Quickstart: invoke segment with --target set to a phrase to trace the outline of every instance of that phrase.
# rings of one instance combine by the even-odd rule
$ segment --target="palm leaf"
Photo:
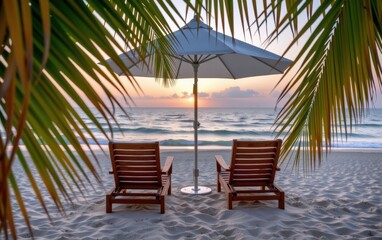
[[[152,51],[157,50],[156,59],[149,58],[147,64],[155,61],[155,74],[166,85],[172,85],[173,68],[167,54],[172,52],[171,44],[177,44],[175,39],[166,40],[165,36],[171,32],[169,21],[173,22],[179,27],[175,17],[179,17],[184,21],[180,12],[170,0],[114,1],[89,0],[85,1],[64,1],[0,1],[0,38],[2,42],[0,46],[1,59],[0,64],[0,118],[1,122],[0,141],[0,190],[1,194],[0,215],[0,231],[7,239],[9,234],[16,238],[16,231],[10,201],[13,193],[29,228],[28,212],[23,203],[22,194],[12,173],[12,168],[16,156],[44,210],[48,213],[42,192],[35,178],[41,178],[47,191],[60,211],[64,211],[64,205],[59,196],[70,202],[76,190],[82,193],[92,183],[84,168],[90,169],[96,180],[100,180],[93,163],[93,159],[97,161],[88,141],[94,141],[99,144],[93,133],[79,115],[78,109],[108,138],[112,137],[112,124],[117,122],[113,115],[117,107],[124,111],[123,106],[133,104],[128,90],[108,65],[102,66],[96,63],[103,62],[106,54],[129,76],[129,69],[124,66],[118,55],[127,48],[136,50],[142,60]],[[220,19],[225,32],[225,17],[232,34],[234,29],[234,5],[232,1],[199,0],[192,4],[186,0],[186,12],[193,11],[199,16],[205,10],[209,22],[213,13],[221,14]],[[246,1],[240,0],[239,4],[242,24],[249,23],[248,7]],[[111,132],[111,137],[94,115],[100,113]],[[134,78],[128,77],[128,82],[135,91],[142,91]],[[124,101],[117,100],[115,92],[124,95]],[[103,99],[94,87],[99,87],[107,100]],[[19,147],[20,139],[27,150],[22,152]],[[90,148],[91,158],[84,152]],[[37,172],[37,176],[32,173],[34,168]]]
[[[296,69],[297,73],[289,80],[279,99],[287,98],[287,102],[282,108],[276,121],[276,131],[279,136],[286,135],[282,152],[286,162],[292,160],[295,167],[301,166],[300,159],[304,162],[302,166],[306,169],[318,166],[323,155],[323,151],[329,152],[334,142],[346,140],[348,133],[352,131],[353,125],[358,123],[365,114],[365,108],[369,107],[382,83],[380,55],[382,49],[381,32],[381,18],[382,6],[380,1],[355,1],[327,0],[321,2],[319,6],[313,7],[313,1],[285,1],[287,12],[276,23],[276,28],[270,35],[268,41],[273,42],[280,33],[290,27],[295,35],[294,39],[287,48],[286,52],[312,29],[311,35],[299,52],[294,63],[281,81],[286,81],[286,75]],[[308,21],[300,29],[298,23],[298,17],[308,11]],[[271,4],[268,11],[279,12],[284,6],[281,1],[275,1],[279,4]],[[285,157],[295,149],[298,153],[289,158]],[[300,150],[305,153],[300,155]]]
[[[60,195],[70,202],[78,189],[80,193],[92,183],[84,168],[90,169],[96,179],[100,180],[93,163],[93,158],[97,161],[88,141],[94,141],[99,144],[93,133],[79,115],[78,108],[108,139],[113,137],[112,126],[116,121],[113,115],[117,107],[124,111],[123,106],[133,104],[129,91],[108,65],[100,66],[98,62],[104,62],[105,54],[117,64],[127,76],[131,75],[119,57],[119,52],[125,52],[126,48],[135,50],[143,60],[152,51],[156,51],[155,58],[148,58],[146,65],[155,62],[155,76],[166,85],[172,85],[173,67],[168,55],[172,50],[171,44],[176,44],[176,39],[166,40],[165,36],[171,32],[169,21],[173,22],[179,27],[175,17],[179,17],[184,21],[180,12],[171,0],[113,1],[88,0],[84,1],[41,1],[0,1],[0,38],[2,42],[0,49],[2,61],[0,61],[0,117],[2,128],[0,135],[0,190],[1,194],[0,215],[1,224],[0,229],[7,239],[9,233],[16,238],[16,231],[10,206],[12,191],[15,196],[28,226],[27,212],[23,204],[22,195],[12,174],[12,168],[16,155],[38,199],[47,213],[44,198],[31,170],[36,168],[38,177],[42,179],[44,186],[60,211],[64,210]],[[243,31],[249,27],[249,8],[258,16],[256,2],[252,0],[252,9],[249,1],[198,0],[193,4],[185,0],[186,12],[193,11],[199,17],[204,10],[208,24],[215,14],[215,29],[221,24],[224,32],[229,29],[234,35],[234,28],[238,26],[234,21],[234,8],[238,7]],[[93,108],[106,120],[107,126],[111,132],[110,136],[96,117]],[[133,77],[126,78],[135,91],[142,91]],[[19,151],[19,140],[23,142],[27,151]],[[99,87],[107,100],[104,100],[96,90],[95,86]],[[124,96],[124,101],[117,100],[115,92]],[[263,5],[277,7],[276,1],[267,5],[265,0]],[[90,149],[91,158],[86,154],[85,149]],[[280,10],[274,19],[279,21]]]
[[[115,121],[113,114],[116,106],[122,109],[124,104],[133,104],[125,86],[111,70],[97,64],[105,58],[105,53],[118,62],[118,52],[125,48],[116,40],[108,28],[114,29],[116,33],[144,55],[143,49],[147,49],[153,39],[161,38],[170,32],[170,28],[161,9],[168,15],[172,10],[180,17],[179,12],[170,1],[159,1],[161,8],[153,1],[119,1],[115,2],[101,1],[79,1],[42,1],[1,1],[1,11],[0,35],[2,42],[0,49],[2,61],[0,61],[0,95],[2,100],[0,104],[0,117],[2,126],[0,142],[0,188],[1,193],[0,216],[1,223],[0,232],[7,238],[9,234],[16,238],[16,231],[10,202],[14,194],[28,226],[30,225],[21,192],[11,170],[16,157],[24,170],[33,190],[47,213],[44,198],[35,179],[32,169],[36,169],[38,175],[42,180],[47,191],[59,209],[64,210],[60,195],[68,201],[72,201],[76,188],[80,193],[92,183],[84,168],[88,168],[99,181],[99,177],[92,161],[81,145],[82,142],[91,150],[86,133],[97,143],[93,130],[89,129],[78,113],[77,108],[90,119],[100,132],[106,135],[106,131],[92,111],[91,106],[95,107],[104,118],[112,132],[111,121]],[[163,61],[158,61],[158,71],[166,72],[164,81],[170,81],[171,69],[165,54],[162,54]],[[155,47],[162,49],[164,53],[171,50],[167,41],[159,41]],[[96,85],[101,88],[108,101],[103,100],[94,87]],[[122,102],[117,99],[114,90],[128,97]],[[134,78],[129,78],[131,85],[139,92],[139,87]],[[21,151],[18,146],[21,139],[27,151]],[[107,19],[108,26],[103,25],[100,19]],[[128,72],[127,68],[122,66],[123,71]],[[107,106],[111,102],[112,108]]]

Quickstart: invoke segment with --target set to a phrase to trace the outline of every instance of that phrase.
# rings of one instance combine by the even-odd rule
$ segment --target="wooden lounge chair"
[[[110,193],[106,194],[106,213],[112,213],[112,203],[125,204],[160,204],[160,212],[165,214],[165,194],[171,195],[171,178],[173,157],[167,157],[164,167],[161,170],[160,159],[159,142],[149,143],[124,143],[110,142],[109,147],[112,166],[112,173],[114,174],[115,186]]]
[[[274,182],[275,174],[276,170],[279,170],[277,166],[278,162],[279,154],[282,141],[280,139],[272,141],[243,141],[233,140],[231,165],[228,166],[221,155],[215,155],[217,167],[217,191],[220,192],[222,186],[226,193],[228,199],[228,209],[232,209],[232,202],[235,201],[262,200],[278,200],[278,206],[280,209],[284,209],[284,193]]]

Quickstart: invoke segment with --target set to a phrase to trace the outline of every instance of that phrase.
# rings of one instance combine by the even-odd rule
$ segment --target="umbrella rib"
[[[212,58],[210,53],[209,55],[207,55],[202,59],[200,58],[199,62],[202,63],[204,63],[220,56],[219,54],[215,55],[212,56]]]
[[[141,63],[147,68],[147,72],[151,72],[149,67],[149,63],[148,65],[147,61],[140,59],[137,61],[132,61],[132,57],[128,56],[127,55],[128,60],[132,62],[133,63],[132,65],[128,67],[130,69],[134,67],[140,68],[137,66]],[[119,74],[120,75],[118,76],[127,75],[123,72]],[[146,59],[146,58],[151,55],[149,54],[148,54],[142,59]],[[132,51],[134,51],[133,49]],[[134,52],[133,54],[135,54]],[[132,76],[131,74],[130,76]],[[143,68],[142,69],[143,71]]]
[[[187,58],[184,56],[180,56],[180,57],[175,55],[171,55],[172,57],[181,61],[182,61],[192,64],[193,62],[193,61],[189,55],[185,55],[189,58]]]
[[[272,69],[276,70],[277,71],[282,74],[283,74],[283,71],[281,71],[277,68],[276,67],[269,64],[264,61],[263,61],[260,59],[256,57],[249,55],[250,57],[255,59],[259,61]],[[281,58],[277,61],[277,63],[280,62]]]
[[[181,66],[183,62],[180,58],[180,62],[178,66],[175,78],[176,80],[178,77],[180,72]]]
[[[198,64],[202,63],[202,62],[201,58],[202,59],[204,55],[203,54],[199,55],[197,54],[192,55],[194,56],[194,60],[192,60],[192,63],[200,63]],[[191,60],[192,58],[192,56],[188,55]],[[208,54],[207,58],[209,56]]]
[[[216,58],[219,58],[222,54],[213,55],[209,54],[210,55],[205,55],[201,54],[203,55],[186,55],[181,57],[174,55],[170,55],[174,58],[178,59],[178,60],[186,62],[190,64],[197,63],[202,64]],[[196,59],[195,61],[195,56],[200,56]]]
[[[221,57],[221,55],[219,55],[218,58],[222,63],[229,73],[231,75],[232,79],[236,79],[233,74],[228,67]]]

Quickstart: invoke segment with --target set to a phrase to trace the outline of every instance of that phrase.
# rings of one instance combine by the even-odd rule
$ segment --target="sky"
[[[263,77],[249,78],[235,80],[231,79],[206,79],[200,78],[198,82],[198,103],[199,107],[275,107],[280,91],[276,89],[272,91],[280,76],[267,76]],[[164,87],[161,83],[149,78],[136,78],[145,94],[132,94],[133,98],[137,107],[193,107],[193,96],[192,92],[194,79],[180,79],[176,80],[175,85],[170,87]]]
[[[288,76],[276,87],[283,74],[276,75],[253,77],[235,80],[231,79],[206,79],[200,78],[198,82],[199,95],[198,102],[198,107],[228,107],[232,108],[263,107],[271,107],[282,106],[286,99],[277,105],[277,100],[280,94],[290,77]],[[194,79],[178,79],[173,86],[165,87],[161,82],[151,78],[144,78],[136,77],[137,80],[142,90],[141,94],[133,90],[130,93],[136,107],[193,107],[193,96],[192,92]],[[262,35],[261,40],[257,34],[252,33],[252,40],[249,36],[248,30],[244,35],[241,26],[236,26],[234,37],[248,43],[258,47],[263,48],[276,54],[282,55],[292,39],[292,35],[287,31],[281,35],[279,39],[268,46],[265,46],[264,42],[266,34],[265,29],[261,29]],[[286,58],[293,60],[304,42],[302,41],[285,55]],[[185,11],[185,7],[181,0],[174,1],[181,13]],[[241,21],[237,9],[235,12],[235,22],[239,23]],[[382,107],[381,97],[377,97],[376,107]],[[190,14],[186,18],[187,23],[194,17]],[[178,30],[176,26],[172,25],[173,32]],[[127,77],[121,75],[122,82],[125,78],[127,83]],[[231,34],[226,30],[227,36]],[[218,32],[222,32],[220,28]]]

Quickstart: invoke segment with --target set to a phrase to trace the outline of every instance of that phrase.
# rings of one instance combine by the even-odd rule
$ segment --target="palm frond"
[[[67,201],[72,202],[75,191],[83,192],[91,182],[84,168],[90,169],[96,179],[100,180],[92,159],[84,150],[89,149],[95,158],[88,140],[98,143],[94,134],[79,114],[79,110],[108,138],[104,127],[95,116],[98,111],[106,122],[108,127],[112,133],[112,124],[115,120],[113,114],[116,107],[123,109],[124,104],[132,104],[128,87],[109,69],[97,64],[105,59],[105,53],[116,61],[120,60],[118,54],[124,50],[124,44],[117,41],[112,32],[115,31],[117,35],[128,43],[144,57],[149,46],[161,48],[163,61],[157,61],[159,70],[166,73],[166,82],[171,80],[171,66],[165,53],[172,50],[168,41],[159,41],[157,46],[150,46],[150,42],[156,38],[160,39],[170,32],[169,21],[163,21],[171,11],[180,16],[179,12],[170,1],[78,1],[0,1],[0,38],[2,42],[0,46],[1,57],[0,66],[0,118],[1,122],[0,141],[0,190],[1,194],[0,215],[0,231],[7,239],[9,235],[16,237],[16,232],[11,205],[11,195],[15,197],[28,226],[29,226],[28,214],[23,202],[22,194],[12,173],[12,166],[17,157],[43,209],[47,212],[42,192],[35,179],[32,169],[36,170],[51,198],[59,209],[64,210],[61,195]],[[130,77],[128,81],[134,91],[141,91],[135,79]],[[117,99],[114,91],[126,96],[124,102]],[[21,151],[19,147],[20,140],[27,151]],[[120,65],[124,72],[128,72],[127,67]],[[102,25],[104,20],[108,21],[106,25]]]
[[[382,8],[380,1],[357,1],[325,0],[313,9],[313,1],[286,1],[286,13],[277,23],[276,29],[271,33],[268,40],[272,43],[280,33],[284,31],[290,26],[296,36],[287,48],[286,53],[308,32],[310,36],[299,52],[294,63],[285,75],[282,81],[286,81],[285,76],[295,68],[298,72],[289,80],[280,97],[279,101],[290,96],[280,112],[276,121],[276,131],[279,136],[286,135],[282,152],[284,158],[295,149],[299,152],[304,151],[303,155],[297,154],[288,159],[293,161],[295,167],[300,166],[299,160],[304,161],[303,166],[311,169],[319,165],[324,149],[327,153],[336,141],[345,141],[354,124],[358,123],[364,116],[366,108],[370,107],[377,92],[381,90],[382,83],[380,54],[382,49],[381,32],[381,14]],[[299,16],[308,11],[308,20],[300,29],[298,26]],[[270,4],[270,11],[277,12],[285,6],[279,3],[274,9]]]

